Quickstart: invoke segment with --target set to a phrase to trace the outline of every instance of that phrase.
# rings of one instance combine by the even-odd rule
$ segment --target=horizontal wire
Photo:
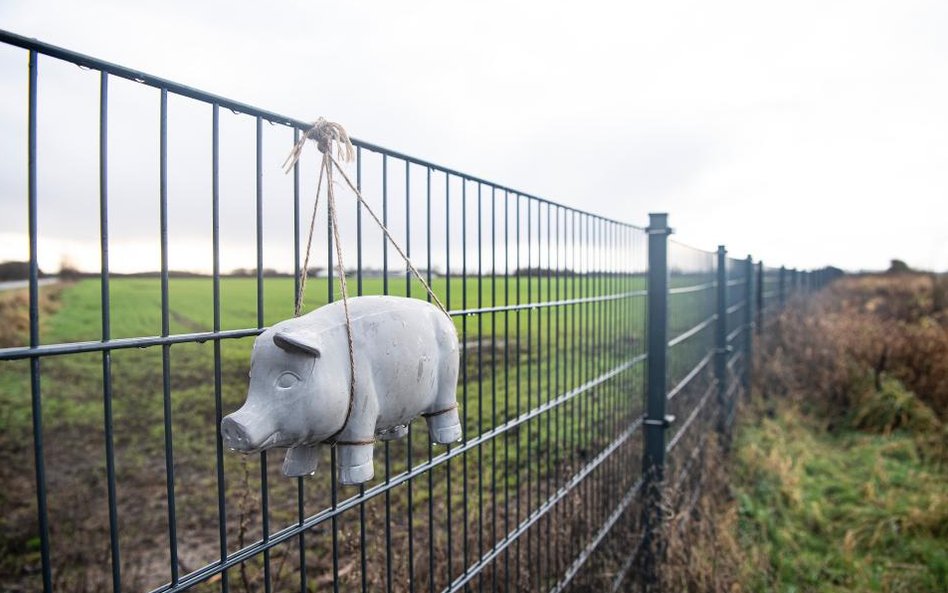
[[[672,339],[668,343],[668,347],[671,348],[690,338],[704,329],[717,318],[717,314],[712,314],[711,316],[684,332]]]
[[[714,282],[708,282],[703,284],[681,287],[670,288],[668,292],[671,295],[683,294],[697,292],[713,288],[717,284]]]
[[[30,347],[17,347],[0,349],[0,361],[9,360],[14,360],[71,354],[106,351],[186,343],[202,343],[222,339],[236,339],[260,335],[266,328],[228,330],[177,334],[165,336],[158,336],[123,338],[101,341],[91,341],[53,344]]]
[[[489,307],[452,310],[448,312],[450,316],[459,316],[492,313],[565,306],[577,304],[592,303],[619,300],[628,298],[643,297],[648,295],[647,290],[639,290],[613,294],[552,301],[546,301]]]
[[[687,431],[688,429],[707,402],[710,396],[715,390],[717,384],[713,384],[707,389],[680,428],[669,441],[666,447],[666,453],[670,453]]]
[[[714,354],[714,350],[712,348],[703,358],[672,390],[667,393],[666,400],[670,401],[684,389],[699,373],[711,360]]]
[[[742,324],[736,328],[726,336],[726,342],[731,342],[737,337],[744,331],[748,328],[748,324]]]
[[[742,301],[733,305],[732,305],[726,309],[726,313],[731,314],[738,311],[744,307],[746,301]]]

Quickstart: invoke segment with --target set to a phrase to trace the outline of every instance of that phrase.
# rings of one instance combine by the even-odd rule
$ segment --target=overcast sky
[[[354,136],[565,204],[645,226],[648,212],[668,211],[678,239],[709,250],[725,242],[732,255],[803,267],[884,268],[892,257],[917,267],[948,270],[948,1],[812,1],[532,2],[64,2],[3,0],[0,4],[1,28],[308,121],[322,115],[344,124]],[[47,60],[41,68],[40,187],[51,195],[41,224],[48,268],[66,252],[83,267],[97,269],[97,77]],[[0,46],[0,115],[3,161],[0,165],[0,260],[24,254],[25,52]],[[111,89],[110,160],[115,171],[154,170],[155,117],[143,123],[134,110],[144,104],[154,116],[154,96],[115,83]],[[208,139],[182,142],[206,115],[170,106],[174,187],[204,189]],[[134,240],[155,222],[153,203],[122,202],[123,175],[114,174],[113,214],[128,234],[116,230],[115,269],[132,269],[135,250],[154,252],[147,243]],[[181,223],[177,242],[206,253],[206,234]],[[265,165],[274,184],[287,146],[268,141]],[[225,231],[225,252],[248,253],[237,222],[230,237]],[[176,268],[187,266],[189,247],[179,248]],[[194,218],[182,202],[175,216]]]

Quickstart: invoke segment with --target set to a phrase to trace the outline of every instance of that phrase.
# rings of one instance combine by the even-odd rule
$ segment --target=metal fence
[[[819,289],[830,276],[771,267],[670,241],[666,215],[655,215],[645,229],[556,203],[356,139],[354,177],[451,313],[463,346],[458,392],[465,432],[459,445],[435,448],[416,426],[405,440],[376,446],[377,478],[359,488],[337,485],[335,450],[329,448],[314,478],[284,479],[267,452],[247,459],[223,450],[219,420],[244,400],[250,343],[266,326],[292,314],[316,167],[304,159],[284,184],[273,175],[272,155],[288,151],[309,124],[2,31],[2,47],[26,57],[26,234],[29,239],[28,341],[0,349],[0,375],[7,405],[20,407],[7,419],[5,455],[20,462],[2,469],[5,483],[32,482],[36,501],[12,500],[4,579],[24,590],[141,590],[166,593],[188,590],[540,591],[625,589],[650,579],[657,567],[659,486],[673,484],[687,505],[698,497],[707,436],[728,434],[738,396],[750,382],[754,328],[794,294]],[[86,83],[97,86],[97,190],[89,203],[97,213],[101,272],[61,288],[40,284],[44,193],[40,183],[42,127],[61,124],[43,121],[41,67],[63,63],[79,65]],[[155,118],[154,193],[121,196],[154,211],[158,272],[152,276],[125,277],[110,270],[119,201],[112,190],[126,175],[113,167],[110,93],[120,84],[148,90],[137,106]],[[210,273],[179,278],[170,262],[175,249],[174,116],[187,103],[190,138],[203,134],[205,193],[185,192],[206,216]],[[401,265],[392,265],[387,245],[354,201],[339,223],[355,292],[426,296]],[[307,309],[336,299],[332,234],[322,217],[317,250],[325,275],[310,281]],[[222,263],[229,220],[250,248],[243,275],[225,274]],[[248,146],[252,159],[225,156],[232,146]],[[57,313],[44,308],[48,296],[63,300]],[[16,399],[18,385],[30,399]]]

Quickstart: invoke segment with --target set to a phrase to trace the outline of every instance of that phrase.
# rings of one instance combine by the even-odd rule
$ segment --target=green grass
[[[465,282],[460,278],[434,278],[432,289],[451,310],[577,298],[644,289],[644,280],[640,277],[619,279],[615,277],[562,278],[549,281],[545,278],[485,277],[480,281],[472,277]],[[122,279],[111,280],[111,321],[113,338],[156,335],[161,331],[161,289],[159,279]],[[99,281],[90,279],[78,282],[65,292],[63,309],[66,313],[55,317],[43,330],[43,342],[94,340],[101,338]],[[175,333],[211,330],[213,321],[213,284],[209,278],[171,278],[169,284],[170,330]],[[227,278],[221,279],[221,329],[255,327],[257,323],[257,284],[254,278]],[[292,316],[295,296],[293,278],[265,278],[263,285],[263,323],[268,325]],[[407,287],[404,278],[389,278],[387,288],[382,278],[370,277],[362,280],[363,294],[389,294],[405,296]],[[328,279],[311,277],[308,281],[303,312],[309,311],[329,301]],[[426,293],[419,282],[413,281],[410,295],[423,299]],[[350,296],[358,295],[358,280],[349,276]],[[333,282],[334,298],[339,299],[338,284]],[[463,321],[457,319],[459,330]]]
[[[918,456],[917,440],[910,434],[873,435],[846,429],[834,433],[826,432],[819,422],[789,407],[778,409],[776,416],[742,428],[738,442],[736,490],[739,504],[741,541],[758,566],[766,567],[765,572],[754,571],[746,588],[754,591],[813,592],[873,591],[922,593],[948,591],[948,473]]]

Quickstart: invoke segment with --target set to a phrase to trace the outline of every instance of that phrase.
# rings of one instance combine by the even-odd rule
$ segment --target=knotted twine
[[[410,271],[421,283],[429,295],[450,321],[450,316],[444,306],[383,223],[368,204],[357,187],[352,182],[343,169],[332,155],[332,147],[335,142],[337,156],[344,162],[351,162],[356,154],[348,134],[342,125],[320,117],[299,139],[283,164],[284,172],[289,173],[298,162],[307,139],[314,140],[322,156],[315,198],[309,229],[303,267],[300,271],[299,291],[296,296],[294,317],[301,316],[306,281],[308,277],[309,261],[321,186],[325,176],[328,213],[336,251],[337,269],[345,317],[350,371],[349,403],[344,423],[340,429],[326,441],[332,443],[345,428],[351,415],[355,396],[355,372],[352,327],[348,304],[348,291],[334,195],[333,170],[338,171],[360,203],[364,207],[403,260]]]
[[[337,170],[360,203],[364,207],[403,260],[409,270],[422,285],[441,311],[450,319],[447,310],[387,228],[364,198],[361,193],[332,155],[332,142],[337,143],[337,156],[345,162],[351,162],[356,154],[347,132],[340,124],[328,121],[321,116],[300,138],[291,151],[283,165],[286,174],[297,164],[307,138],[316,141],[317,147],[323,155],[318,181],[303,267],[300,271],[301,276],[300,289],[297,295],[295,316],[299,316],[301,312],[312,239],[314,234],[316,211],[318,207],[320,189],[324,175],[327,179],[327,201],[331,202],[329,206],[337,253],[337,266],[339,270],[341,291],[344,299],[348,297],[345,282],[345,277],[341,264],[341,248],[338,235],[338,226],[335,221],[335,211],[332,176],[333,168]]]

